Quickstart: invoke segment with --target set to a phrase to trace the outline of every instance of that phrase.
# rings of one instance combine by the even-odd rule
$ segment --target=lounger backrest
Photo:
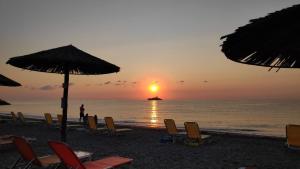
[[[112,117],[106,117],[104,118],[107,128],[110,130],[115,130],[115,127],[114,122]]]
[[[186,122],[184,123],[187,134],[187,137],[191,139],[196,139],[201,140],[201,133],[197,123],[195,122]]]
[[[25,122],[25,118],[22,112],[18,112],[17,114],[21,122]]]
[[[287,144],[290,146],[300,147],[300,125],[295,125],[291,124],[286,126],[286,130]]]
[[[44,116],[45,116],[45,120],[47,124],[48,125],[52,125],[53,121],[52,122],[52,117],[50,113],[45,113]]]
[[[88,125],[90,129],[95,130],[97,129],[97,126],[95,122],[95,118],[92,116],[88,116]]]
[[[164,121],[168,134],[173,135],[178,134],[177,127],[176,129],[175,121],[172,119],[164,119]]]
[[[12,118],[14,122],[17,122],[18,119],[15,113],[13,112],[11,112]]]
[[[30,161],[34,160],[33,163],[37,165],[41,166],[41,164],[39,160],[38,160],[36,155],[34,151],[33,151],[31,146],[30,145],[24,138],[16,136],[13,136],[13,140],[14,144],[15,145],[17,150],[20,154],[22,158],[26,161]]]
[[[85,168],[76,155],[70,147],[66,144],[62,142],[54,141],[49,141],[48,143],[51,148],[60,159],[66,166],[67,168],[78,169],[85,169]]]
[[[61,125],[62,123],[62,118],[63,118],[62,114],[57,114],[58,124]]]

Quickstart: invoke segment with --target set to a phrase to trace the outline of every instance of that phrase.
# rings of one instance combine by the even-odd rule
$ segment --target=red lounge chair
[[[55,164],[59,164],[60,162],[59,158],[55,155],[49,155],[41,157],[38,157],[35,153],[30,145],[25,139],[21,137],[13,136],[13,143],[15,144],[16,148],[20,154],[22,156],[18,159],[17,159],[15,163],[10,167],[10,169],[19,168],[20,166],[24,169],[32,168],[30,167],[33,165],[35,165],[41,167],[46,167],[44,168],[50,167],[50,166]]]
[[[116,156],[107,157],[99,160],[94,161],[90,161],[83,163],[81,163],[81,162],[74,153],[72,149],[66,144],[61,142],[55,141],[49,141],[48,143],[49,145],[57,155],[67,168],[78,169],[106,169],[118,167],[122,165],[129,164],[134,160],[132,159]]]
[[[27,141],[27,140],[21,137],[13,136],[13,143],[15,144],[16,148],[21,156],[20,158],[16,160],[12,166],[9,168],[12,169],[18,168],[22,167],[23,169],[27,169],[32,167],[34,165],[39,167],[48,168],[57,168],[61,162],[59,158],[55,155],[48,155],[40,157],[37,156],[30,145]],[[75,154],[79,159],[82,159],[89,158],[92,154],[88,152],[80,151],[76,151]]]

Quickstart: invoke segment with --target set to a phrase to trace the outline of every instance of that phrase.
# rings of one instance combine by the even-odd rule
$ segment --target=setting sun
[[[153,93],[157,92],[159,88],[156,84],[152,84],[151,86],[150,84],[149,90]]]

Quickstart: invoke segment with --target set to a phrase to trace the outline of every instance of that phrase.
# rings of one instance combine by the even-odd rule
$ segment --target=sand
[[[264,169],[295,169],[300,168],[300,150],[296,151],[287,149],[284,138],[274,138],[249,136],[226,134],[213,134],[203,145],[196,147],[188,146],[181,143],[161,143],[159,139],[167,133],[163,130],[142,128],[134,128],[134,131],[118,136],[111,136],[100,134],[96,135],[85,131],[68,130],[68,144],[75,150],[83,150],[93,152],[93,159],[98,159],[105,156],[116,155],[132,158],[134,159],[133,163],[125,168],[136,169],[229,169],[236,169],[240,167],[247,166]],[[59,129],[50,128],[43,124],[33,124],[29,125],[15,124],[11,122],[2,122],[0,125],[0,135],[7,134],[11,134],[30,137],[35,137],[37,141],[30,143],[39,156],[53,153],[47,144],[47,140],[59,140],[60,136]],[[13,145],[9,146],[0,146],[0,168],[4,168],[12,164],[19,154],[15,149]]]

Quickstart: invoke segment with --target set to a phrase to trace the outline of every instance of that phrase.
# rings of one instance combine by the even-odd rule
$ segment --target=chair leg
[[[62,164],[57,164],[52,168],[54,169],[58,169],[61,165]]]
[[[172,142],[175,143],[176,143],[176,136],[172,136]]]
[[[60,164],[52,164],[54,165],[50,165],[45,168],[47,169],[57,169],[62,165]]]
[[[26,166],[22,169],[29,169],[32,165],[33,160],[34,162],[34,159],[32,160],[26,164]]]
[[[15,161],[12,165],[12,166],[8,168],[10,169],[14,169],[21,160],[23,158],[20,157],[16,160]]]

